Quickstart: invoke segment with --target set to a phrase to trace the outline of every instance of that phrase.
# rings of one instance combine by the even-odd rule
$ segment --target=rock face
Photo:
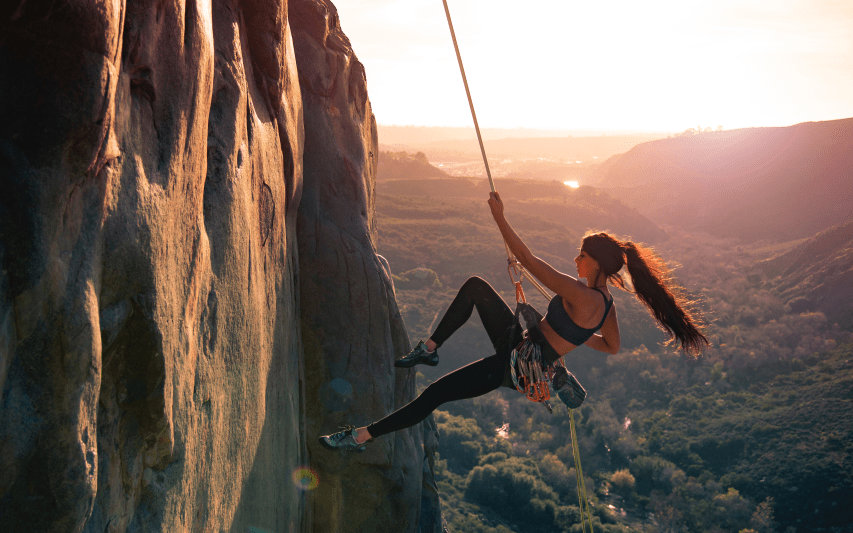
[[[94,1],[64,4],[20,2],[15,12],[5,11],[0,64],[2,118],[3,278],[0,306],[4,332],[0,516],[6,531],[228,531],[254,526],[269,530],[296,530],[303,518],[297,486],[286,481],[306,457],[301,437],[300,354],[296,285],[295,220],[301,182],[301,106],[290,35],[283,6],[276,2],[200,3]]]
[[[289,3],[304,110],[305,136],[304,174],[305,181],[298,219],[299,261],[302,323],[305,349],[306,433],[312,436],[332,433],[345,424],[365,425],[410,402],[414,394],[414,370],[396,370],[392,362],[409,351],[409,340],[396,303],[389,265],[376,254],[376,231],[374,217],[374,190],[378,157],[376,125],[367,96],[365,73],[341,29],[334,5],[323,0],[297,0]],[[425,462],[431,464],[434,446],[424,453],[424,427],[418,426],[378,438],[363,455],[342,455],[324,450],[313,437],[307,440],[311,463],[319,478],[319,487],[310,494],[315,532],[415,532],[434,522],[438,510],[425,507],[427,514],[421,521],[419,508]],[[435,440],[435,425],[427,426],[427,438]]]
[[[306,109],[306,127],[322,128],[307,135],[317,153],[305,156],[313,175],[300,221],[315,238],[297,253],[297,217],[303,182],[303,107],[287,5],[280,0],[136,1],[33,2],[25,0],[0,6],[0,477],[0,531],[333,531],[319,526],[335,519],[311,514],[319,495],[334,491],[335,465],[320,462],[306,443],[306,426],[316,428],[337,417],[304,402],[313,385],[352,362],[371,371],[372,382],[348,377],[356,388],[353,410],[373,418],[412,396],[411,375],[395,375],[390,362],[407,344],[395,305],[387,267],[373,253],[371,148],[377,142],[362,73],[341,33],[330,32],[316,2],[301,2],[319,49],[300,48],[314,60],[353,60],[317,66],[301,77],[314,101]],[[397,488],[394,497],[340,495],[337,511],[375,505],[367,521],[392,513],[402,532],[415,528],[424,455],[420,428],[380,444],[361,463],[374,471],[376,491]],[[316,311],[317,302],[333,294],[311,288],[332,265],[360,265],[360,272],[337,273],[355,281],[337,311]],[[341,325],[363,332],[363,342],[350,353],[336,350],[348,343],[323,334]],[[307,322],[309,371],[304,370],[301,321]],[[311,464],[322,474],[319,489],[311,489]],[[325,168],[321,159],[337,149],[342,156]],[[326,141],[340,146],[323,152]],[[340,224],[337,236],[327,227]]]

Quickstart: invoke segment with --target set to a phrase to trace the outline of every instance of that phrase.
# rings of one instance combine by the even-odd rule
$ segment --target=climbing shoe
[[[407,356],[395,361],[394,366],[402,368],[408,368],[420,364],[425,364],[431,366],[436,366],[440,360],[436,349],[434,352],[428,352],[425,344],[422,340],[418,344]]]
[[[356,427],[352,426],[344,426],[342,431],[327,436],[323,436],[318,439],[320,444],[326,448],[332,450],[344,450],[358,452],[364,452],[368,443],[372,442],[374,439],[372,438],[362,443],[357,443],[355,439],[357,435]]]

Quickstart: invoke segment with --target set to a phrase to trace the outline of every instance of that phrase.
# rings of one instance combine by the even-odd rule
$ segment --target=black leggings
[[[471,277],[464,283],[431,337],[434,342],[440,346],[469,319],[475,306],[496,352],[493,356],[484,358],[445,375],[427,387],[415,400],[367,428],[372,437],[376,437],[415,425],[423,420],[443,403],[480,396],[497,389],[503,385],[513,388],[509,377],[509,364],[511,348],[520,342],[522,333],[521,328],[515,328],[513,340],[509,338],[511,327],[515,322],[515,316],[512,310],[486,281],[478,277]]]

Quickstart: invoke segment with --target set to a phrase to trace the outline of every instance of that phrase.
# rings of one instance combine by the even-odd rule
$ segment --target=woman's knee
[[[468,278],[459,291],[472,292],[481,292],[484,290],[488,290],[492,291],[494,290],[488,282],[482,278],[478,276],[473,276]]]

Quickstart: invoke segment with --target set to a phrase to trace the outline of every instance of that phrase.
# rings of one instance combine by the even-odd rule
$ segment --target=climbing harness
[[[507,254],[508,272],[516,291],[516,325],[520,316],[524,317],[528,327],[520,344],[513,349],[511,355],[511,373],[515,387],[533,401],[543,403],[551,413],[553,409],[549,403],[551,385],[557,384],[554,388],[561,400],[566,404],[570,419],[571,436],[577,477],[578,492],[583,532],[586,533],[586,523],[592,533],[592,522],[582,472],[573,416],[573,409],[579,407],[585,398],[586,392],[580,384],[566,368],[561,358],[551,366],[543,360],[539,344],[531,336],[534,330],[541,336],[535,325],[538,321],[531,321],[529,317],[543,318],[534,308],[527,303],[521,283],[526,277],[536,289],[550,302],[551,297],[538,281],[528,274],[512,253],[506,241],[504,242]],[[442,0],[477,136],[487,175],[492,192],[496,192],[484,146],[447,2]]]
[[[518,301],[510,338],[517,338],[514,332],[514,328],[520,328],[522,319],[527,326],[518,345],[514,347],[510,354],[510,367],[513,383],[517,390],[525,394],[531,401],[543,403],[549,411],[553,413],[549,401],[552,389],[569,409],[575,409],[581,406],[586,396],[586,391],[574,376],[565,366],[561,358],[550,364],[542,354],[541,346],[546,340],[537,326],[543,316],[526,302]]]
[[[532,341],[527,337],[511,351],[511,372],[514,385],[519,392],[525,393],[528,399],[535,402],[547,402],[550,398],[550,388],[548,384],[550,380],[549,369],[542,361],[541,350],[538,344]]]

